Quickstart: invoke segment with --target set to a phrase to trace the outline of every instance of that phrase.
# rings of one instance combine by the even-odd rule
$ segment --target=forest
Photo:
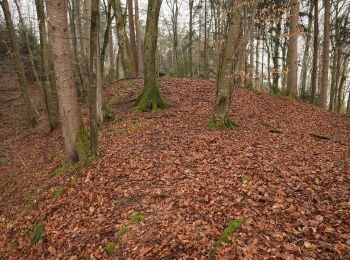
[[[340,259],[350,259],[350,0],[344,0],[10,0],[0,0],[0,259]]]

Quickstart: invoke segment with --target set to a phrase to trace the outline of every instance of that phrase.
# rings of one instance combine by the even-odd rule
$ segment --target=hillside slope
[[[350,258],[350,252],[350,145],[350,116],[322,112],[312,106],[282,99],[276,96],[240,89],[234,92],[231,115],[241,127],[231,131],[212,131],[205,127],[211,114],[215,93],[215,84],[207,81],[183,79],[162,79],[161,84],[162,93],[172,105],[171,109],[152,114],[132,112],[130,100],[138,93],[142,84],[141,80],[122,81],[107,87],[106,94],[117,117],[115,121],[106,124],[100,133],[101,156],[88,167],[81,170],[71,169],[50,180],[49,175],[60,166],[62,155],[60,131],[49,133],[43,119],[36,129],[23,132],[2,142],[2,162],[0,166],[0,238],[3,257],[33,259],[66,258],[70,256],[100,259],[108,257],[104,247],[111,241],[117,245],[111,256],[156,259],[203,258],[209,255],[214,243],[220,236],[231,220],[243,219],[243,225],[232,237],[232,244],[223,244],[216,249],[216,257],[252,259],[267,257],[296,258]],[[29,240],[33,226],[41,222],[45,225],[45,231],[39,243],[30,247]],[[133,224],[118,241],[115,237],[134,214],[144,215],[144,221]],[[57,187],[66,187],[65,192],[56,198],[48,199]],[[81,106],[86,118],[86,108]]]

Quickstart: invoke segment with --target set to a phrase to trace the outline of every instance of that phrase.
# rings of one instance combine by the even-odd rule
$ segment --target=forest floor
[[[105,259],[109,257],[120,259],[201,259],[205,258],[230,259],[258,259],[269,258],[292,259],[350,259],[350,116],[324,112],[309,105],[275,96],[242,89],[234,90],[231,114],[240,127],[231,131],[209,130],[206,126],[211,114],[215,95],[215,84],[207,81],[163,78],[160,82],[162,93],[172,105],[170,109],[153,113],[135,113],[131,108],[131,101],[141,89],[142,80],[119,81],[106,87],[106,95],[116,115],[116,120],[105,124],[100,133],[101,155],[85,168],[76,167],[60,171],[63,155],[60,129],[50,133],[44,115],[35,129],[26,130],[17,115],[23,115],[23,107],[18,99],[6,102],[0,100],[1,116],[0,135],[1,139],[0,188],[0,258],[25,259]],[[8,100],[19,95],[16,84],[3,75],[0,79],[1,98]],[[240,221],[244,222],[232,235],[227,228]],[[82,105],[85,123],[88,109]],[[36,99],[38,110],[44,108]],[[106,252],[107,243],[110,254]]]

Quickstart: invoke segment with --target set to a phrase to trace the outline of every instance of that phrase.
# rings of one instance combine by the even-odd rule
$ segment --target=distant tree
[[[329,84],[328,80],[329,66],[329,58],[330,36],[330,13],[331,11],[330,0],[324,0],[325,11],[324,26],[324,36],[323,47],[322,64],[322,68],[321,89],[321,97],[320,95],[321,102],[321,106],[323,109],[327,109],[328,89]]]
[[[298,63],[297,59],[298,41],[298,35],[299,35],[298,31],[299,9],[299,0],[291,0],[290,5],[290,32],[289,36],[288,57],[288,77],[287,90],[287,94],[296,98],[297,94],[298,78],[297,79]]]
[[[22,62],[17,36],[14,27],[9,7],[8,0],[1,0],[0,2],[4,15],[10,39],[12,52],[11,52],[14,62],[16,66],[18,76],[20,84],[21,93],[25,104],[28,124],[30,127],[34,127],[37,122],[37,114],[32,103],[29,93],[27,80]]]
[[[311,84],[311,96],[310,103],[315,105],[317,86],[317,79],[318,63],[319,43],[319,9],[318,0],[314,0],[314,26],[313,55],[312,67]]]
[[[158,24],[160,8],[163,0],[148,1],[147,19],[145,32],[144,47],[144,87],[142,92],[135,102],[135,110],[140,112],[145,111],[151,111],[153,112],[159,109],[165,109],[169,107],[169,105],[164,99],[161,95],[160,92],[157,80],[157,75],[156,54],[157,50],[158,28]]]

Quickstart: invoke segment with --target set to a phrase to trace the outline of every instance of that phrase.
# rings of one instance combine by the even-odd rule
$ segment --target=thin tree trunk
[[[50,74],[49,55],[47,39],[46,32],[47,34],[46,27],[46,18],[43,0],[35,0],[36,9],[39,23],[39,32],[40,40],[42,72],[45,97],[45,101],[49,119],[50,127],[51,132],[56,129],[58,125],[57,113],[58,111],[57,96],[53,89],[50,80]]]
[[[20,84],[21,93],[23,98],[26,109],[27,119],[29,127],[35,127],[37,120],[37,115],[31,100],[28,89],[28,85],[24,69],[21,58],[20,50],[17,37],[15,31],[11,15],[8,2],[7,0],[1,0],[0,4],[3,10],[6,23],[9,34],[12,50],[12,55],[15,63]]]
[[[280,76],[279,71],[280,70],[279,63],[279,52],[281,44],[280,40],[282,31],[282,17],[277,17],[276,30],[276,34],[273,40],[274,42],[274,47],[272,61],[273,59],[273,93],[275,93],[275,94],[279,92],[279,80]]]
[[[204,62],[203,65],[204,75],[204,79],[209,79],[209,75],[208,60],[208,35],[207,22],[208,18],[207,9],[207,0],[204,0],[204,38],[204,45],[203,58]]]
[[[82,123],[77,96],[77,91],[74,82],[74,77],[72,67],[72,62],[70,52],[70,50],[67,15],[67,1],[63,0],[49,0],[47,6],[50,34],[52,34],[51,38],[51,42],[53,53],[53,61],[57,84],[57,90],[59,105],[59,109],[62,128],[65,152],[68,161],[75,162],[81,159],[78,153],[77,144],[78,137],[83,131]]]
[[[135,32],[134,13],[133,4],[133,0],[127,0],[128,12],[129,31],[130,39],[131,52],[131,56],[133,60],[134,70],[136,74],[136,76],[140,76],[139,68],[138,63],[137,52],[137,48]]]
[[[193,64],[193,8],[194,2],[193,0],[189,0],[189,16],[190,14],[189,21],[189,74],[192,79],[193,76],[193,68],[192,70]]]
[[[302,98],[305,98],[306,96],[306,85],[308,73],[309,57],[310,48],[312,36],[311,32],[312,28],[312,14],[313,4],[310,9],[310,12],[308,16],[308,24],[305,46],[303,58],[301,73],[301,77],[300,92]]]
[[[120,0],[111,0],[116,19],[116,26],[118,38],[119,53],[124,73],[124,77],[133,77],[135,74],[129,50],[128,45],[127,35],[125,29],[125,22]]]
[[[39,86],[43,86],[42,85],[37,72],[34,60],[34,57],[28,35],[26,29],[25,22],[24,22],[20,8],[20,7],[17,0],[14,0],[14,2],[16,6],[19,18],[19,22],[22,28],[22,30],[25,36],[26,44],[28,48],[29,57],[30,59],[30,63],[31,63],[34,75],[34,77],[36,81]]]
[[[288,48],[288,77],[287,94],[293,97],[297,97],[297,92],[298,80],[297,76],[298,66],[297,62],[298,38],[298,30],[299,8],[299,0],[291,0],[290,23],[289,45]]]
[[[84,96],[87,92],[89,83],[88,82],[89,73],[88,75],[88,57],[85,51],[84,43],[86,40],[85,41],[85,36],[83,33],[82,26],[80,0],[75,0],[76,2],[76,9],[77,15],[76,13],[77,19],[77,27],[79,39],[80,56],[79,63],[80,63],[80,67],[84,73],[82,73],[82,86],[84,94]]]
[[[318,0],[314,0],[314,28],[314,33],[313,54],[313,63],[312,67],[311,84],[311,97],[310,102],[311,104],[315,104],[317,86],[317,82],[318,62],[319,42],[319,11]]]
[[[323,109],[327,109],[328,88],[329,82],[328,83],[329,62],[329,57],[330,35],[330,8],[331,8],[330,4],[330,0],[324,0],[325,8],[324,29],[324,35],[323,50],[322,69],[321,90],[321,97],[320,95],[321,102],[321,106]]]
[[[135,110],[140,112],[145,111],[157,111],[159,108],[162,109],[168,108],[169,106],[163,98],[160,93],[159,87],[157,81],[157,74],[156,53],[157,49],[158,27],[159,14],[162,0],[153,0],[148,2],[147,20],[146,25],[144,44],[144,86],[143,90],[141,94],[138,98],[135,103]]]
[[[214,113],[212,117],[209,122],[208,126],[212,128],[231,128],[236,127],[234,123],[228,116],[228,112],[230,104],[232,91],[231,86],[231,82],[233,74],[232,71],[232,67],[235,67],[233,57],[235,57],[238,51],[239,44],[241,32],[242,31],[241,22],[242,18],[241,13],[243,6],[239,4],[240,5],[231,4],[232,12],[230,16],[228,28],[227,38],[222,52],[220,66],[218,71],[217,86],[216,100],[215,104]]]
[[[92,0],[91,17],[90,36],[90,66],[89,64],[91,74],[90,79],[90,91],[89,95],[90,107],[90,135],[91,155],[96,156],[98,149],[98,126],[102,125],[103,121],[101,105],[99,102],[102,97],[98,97],[101,95],[101,91],[98,89],[101,89],[101,70],[99,52],[99,27],[100,25],[99,0]]]
[[[349,63],[349,56],[345,56],[347,57],[344,57],[341,79],[340,80],[338,94],[337,111],[338,112],[342,112],[343,102],[343,95],[344,87],[347,76],[348,69]]]
[[[138,0],[134,0],[135,10],[135,23],[136,37],[137,53],[136,51],[138,63],[138,68],[139,76],[141,76],[143,72],[142,60],[142,56],[141,37],[140,25],[139,12],[139,5]]]

